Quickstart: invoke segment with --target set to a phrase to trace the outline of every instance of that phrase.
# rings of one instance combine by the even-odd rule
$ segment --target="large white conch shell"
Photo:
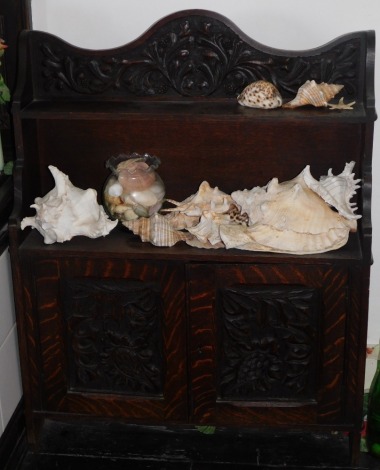
[[[85,190],[75,187],[68,178],[69,177],[53,166],[48,166],[55,182],[55,187],[43,197],[37,197],[34,204],[30,206],[36,210],[36,215],[33,217],[27,217],[22,220],[21,225],[22,229],[29,226],[38,230],[44,238],[44,243],[49,244],[67,241],[75,236],[82,235],[91,238],[96,238],[101,236],[105,236],[117,225],[118,221],[113,221],[109,219],[104,210],[97,202],[97,194],[95,190],[90,188]]]
[[[220,237],[227,248],[236,248],[254,251],[262,251],[301,254],[319,253],[338,249],[347,243],[349,232],[356,230],[356,216],[351,212],[349,217],[333,210],[330,206],[339,207],[340,195],[334,200],[325,201],[330,194],[326,188],[320,189],[321,183],[313,179],[307,178],[309,183],[319,188],[312,188],[305,182],[305,176],[311,175],[307,166],[302,173],[292,180],[281,183],[274,177],[265,188],[257,188],[232,193],[233,198],[249,216],[248,226],[229,225],[220,227]],[[355,192],[357,180],[353,180],[351,171],[353,163],[347,165],[340,177],[342,185],[345,189],[344,181],[348,180],[350,198]],[[322,184],[327,177],[327,182],[332,181],[331,187],[339,186],[331,173],[326,177],[321,178]],[[320,196],[321,191],[326,194],[326,199]]]
[[[356,191],[359,187],[358,183],[362,180],[358,179],[354,179],[355,174],[351,172],[356,162],[353,161],[346,164],[343,172],[335,176],[330,168],[327,175],[321,177],[319,181],[314,179],[310,172],[310,165],[306,166],[302,173],[306,184],[329,204],[337,210],[340,214],[349,219],[358,219],[362,216],[354,213],[357,209],[355,202],[350,202],[351,198],[356,194]]]

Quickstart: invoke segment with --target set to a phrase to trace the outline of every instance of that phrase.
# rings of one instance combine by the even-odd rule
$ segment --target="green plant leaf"
[[[10,162],[5,163],[3,170],[4,174],[9,176],[12,175],[13,171],[13,161],[8,161]]]
[[[10,101],[10,91],[6,84],[5,83],[3,78],[0,74],[0,104],[5,104],[5,103]]]
[[[216,427],[214,426],[196,426],[197,430],[202,433],[205,434],[214,434],[216,429]]]

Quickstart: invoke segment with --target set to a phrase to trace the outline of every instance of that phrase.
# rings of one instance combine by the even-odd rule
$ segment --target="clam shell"
[[[237,98],[237,100],[240,105],[253,108],[270,109],[281,107],[282,103],[282,98],[278,90],[272,83],[263,80],[259,80],[250,84],[241,92]]]
[[[307,105],[311,105],[317,107],[326,107],[329,101],[337,94],[343,89],[344,85],[322,83],[318,84],[313,80],[308,80],[300,87],[296,96],[293,100],[283,105],[283,108],[294,108],[303,106]]]
[[[156,246],[169,247],[174,245],[180,241],[184,241],[191,238],[191,234],[173,229],[168,220],[163,216],[159,214],[155,214],[148,218],[140,218],[136,220],[132,220],[123,222],[123,225],[132,231],[136,235],[140,236],[141,241],[145,242],[149,242]]]

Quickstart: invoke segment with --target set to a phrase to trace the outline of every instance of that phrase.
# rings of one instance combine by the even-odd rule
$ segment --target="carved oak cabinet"
[[[343,431],[350,435],[352,464],[359,454],[371,251],[370,207],[372,138],[375,118],[373,82],[374,66],[374,32],[351,33],[314,50],[293,52],[272,49],[256,43],[225,18],[212,12],[192,10],[167,16],[134,42],[110,51],[81,50],[47,33],[27,31],[21,35],[19,78],[13,108],[17,153],[15,173],[15,206],[9,225],[29,444],[37,448],[47,422],[109,422],[182,428],[203,425],[261,430]],[[47,165],[56,165],[78,188],[94,187],[100,196],[106,176],[105,161],[111,156],[135,151],[156,154],[162,161],[159,172],[165,183],[167,196],[178,201],[194,193],[203,179],[227,192],[264,185],[275,176],[282,182],[295,177],[308,163],[315,176],[341,172],[346,162],[355,161],[355,176],[362,179],[357,201],[362,218],[346,246],[333,252],[306,256],[229,250],[202,250],[180,243],[168,249],[145,244],[125,229],[115,229],[109,236],[97,239],[78,237],[61,244],[45,245],[38,231],[20,230],[21,219],[34,213],[30,205],[54,186]],[[262,110],[239,107],[235,97],[247,84],[260,78],[274,82],[286,101],[294,97],[299,86],[309,79],[342,84],[345,102],[356,102],[353,111],[312,108]]]

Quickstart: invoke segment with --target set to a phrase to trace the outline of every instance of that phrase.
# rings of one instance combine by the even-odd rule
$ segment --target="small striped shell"
[[[283,105],[283,108],[294,108],[303,106],[307,105],[311,105],[317,107],[326,107],[329,101],[337,94],[343,89],[344,85],[322,83],[318,84],[313,80],[311,81],[308,80],[300,87],[296,96],[293,100]]]
[[[282,103],[282,98],[277,88],[271,83],[263,80],[259,80],[248,85],[240,94],[237,98],[237,100],[240,105],[253,108],[270,109],[281,107]]]
[[[145,242],[149,242],[156,246],[169,247],[174,245],[180,241],[184,241],[193,236],[189,233],[176,230],[171,226],[169,221],[163,216],[159,214],[155,214],[148,218],[140,218],[135,220],[131,220],[123,222],[123,225],[132,231],[136,235],[140,236],[141,241]]]

